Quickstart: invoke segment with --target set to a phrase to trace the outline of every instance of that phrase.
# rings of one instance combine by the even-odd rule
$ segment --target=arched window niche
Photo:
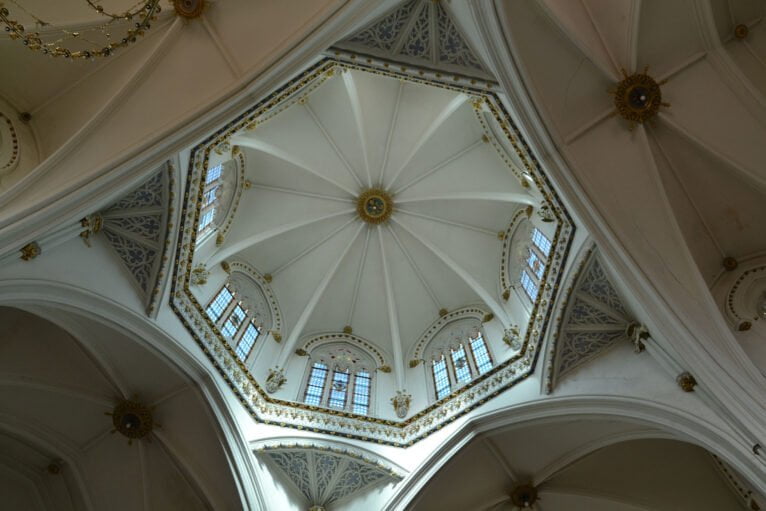
[[[281,317],[275,297],[266,280],[246,264],[235,262],[229,264],[230,273],[205,306],[206,314],[221,335],[230,345],[240,360],[246,363],[252,362],[257,347],[261,346],[268,336],[278,336],[281,328]]]
[[[216,162],[214,158],[204,176],[200,206],[199,219],[197,226],[197,247],[214,237],[211,234],[215,233],[216,245],[220,245],[230,224],[230,220],[235,210],[244,185],[244,155],[238,151],[232,159]]]
[[[374,393],[376,380],[375,373],[379,366],[375,359],[379,358],[379,354],[372,355],[360,347],[342,340],[328,340],[330,342],[316,343],[311,347],[312,342],[306,343],[309,348],[305,374],[296,400],[305,404],[362,415],[376,416]]]
[[[500,289],[508,311],[512,317],[527,317],[546,282],[547,270],[552,252],[552,240],[555,223],[538,222],[533,220],[531,207],[516,212],[511,222],[504,239],[500,276]],[[526,319],[518,324],[526,324]]]
[[[429,329],[417,345],[411,365],[417,362],[422,362],[424,368],[429,403],[441,400],[491,370],[498,362],[490,345],[482,321],[484,314],[480,309],[467,308],[455,313],[453,318],[436,324]]]

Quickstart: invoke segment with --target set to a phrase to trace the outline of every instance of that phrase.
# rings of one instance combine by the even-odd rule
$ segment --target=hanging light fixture
[[[12,15],[4,2],[0,0],[0,21],[11,40],[17,40],[30,49],[52,57],[70,59],[93,59],[112,55],[116,50],[126,47],[135,42],[151,28],[151,23],[161,10],[160,0],[143,0],[122,12],[111,12],[92,0],[84,0],[90,8],[104,18],[103,22],[90,25],[78,30],[61,28],[24,8],[17,0],[9,0],[7,5],[14,4],[16,12],[31,20],[27,25],[19,21],[16,15]]]

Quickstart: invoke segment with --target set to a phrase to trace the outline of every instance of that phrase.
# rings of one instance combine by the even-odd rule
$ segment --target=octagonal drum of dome
[[[468,85],[434,81],[325,58],[189,151],[188,199],[174,280],[173,307],[256,420],[344,434],[396,444],[411,443],[531,374],[549,318],[549,308],[574,227],[496,94]]]

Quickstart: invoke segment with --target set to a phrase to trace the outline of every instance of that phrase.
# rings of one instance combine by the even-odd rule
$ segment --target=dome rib
[[[262,152],[277,158],[288,163],[317,177],[343,191],[352,197],[356,197],[356,192],[347,187],[324,174],[315,170],[307,163],[302,161],[286,151],[270,143],[257,139],[245,136],[232,137],[232,143],[238,145]]]
[[[315,308],[341,264],[350,250],[354,245],[366,224],[360,223],[358,228],[352,239],[317,286],[308,302],[301,313],[296,323],[291,329],[289,337],[283,346],[278,359],[277,367],[284,367],[287,361],[287,357],[292,354],[299,338],[303,331]]]
[[[257,233],[224,247],[218,252],[211,257],[208,266],[213,266],[245,249],[290,231],[348,214],[355,214],[355,209],[350,208],[320,216],[277,226],[264,232]]]
[[[352,73],[343,73],[343,80],[344,86],[352,111],[357,133],[359,137],[359,141],[362,152],[367,180],[367,187],[373,186],[370,168],[370,163],[366,143],[366,135],[365,124],[362,118],[363,114],[358,92]]]
[[[388,189],[394,185],[401,174],[407,167],[413,158],[422,148],[425,144],[448,119],[467,101],[468,97],[464,94],[459,94],[449,102],[429,124],[420,136],[416,143],[413,146],[411,150],[391,179],[384,187]],[[381,176],[381,183],[384,177]]]
[[[504,327],[509,326],[511,322],[507,312],[491,295],[487,290],[483,288],[473,276],[437,247],[422,236],[416,233],[410,228],[405,225],[396,218],[392,217],[391,221],[393,221],[422,244],[465,282],[481,299],[492,311],[495,316],[500,320]]]

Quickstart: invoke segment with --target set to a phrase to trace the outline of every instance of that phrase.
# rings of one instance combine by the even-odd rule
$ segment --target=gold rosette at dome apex
[[[356,210],[360,218],[367,223],[376,224],[380,224],[386,222],[390,217],[393,211],[393,201],[391,195],[384,190],[373,188],[364,191],[359,196],[357,200]]]

